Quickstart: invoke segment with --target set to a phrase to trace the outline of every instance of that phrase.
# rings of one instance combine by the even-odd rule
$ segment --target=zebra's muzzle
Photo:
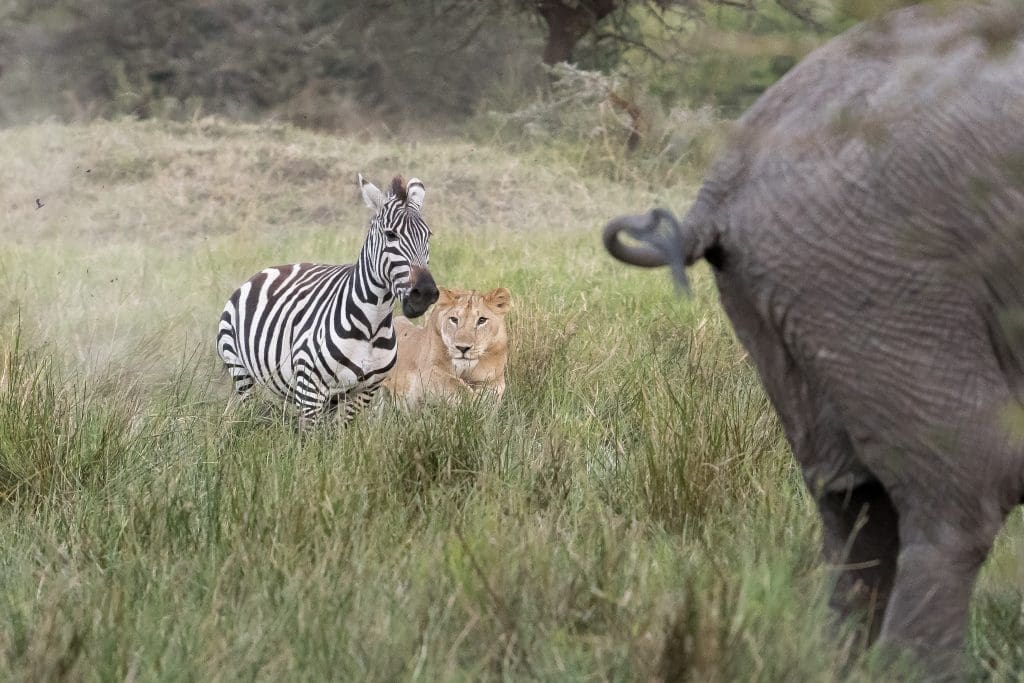
[[[429,270],[423,268],[413,267],[411,275],[412,283],[402,299],[402,306],[403,314],[409,318],[415,318],[423,315],[430,306],[438,299],[439,293],[435,282]]]

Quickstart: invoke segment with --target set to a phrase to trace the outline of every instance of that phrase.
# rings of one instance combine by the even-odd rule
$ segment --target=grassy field
[[[210,120],[187,125],[123,122],[73,127],[49,124],[0,131],[0,420],[0,680],[650,680],[868,681],[900,676],[827,636],[829,569],[818,562],[816,515],[759,382],[719,309],[708,272],[697,267],[693,299],[676,297],[665,273],[627,269],[604,255],[597,233],[608,217],[661,204],[684,211],[698,182],[666,188],[629,186],[579,174],[569,162],[541,153],[516,155],[457,141],[339,139],[277,126],[241,126]],[[514,292],[509,388],[503,405],[431,406],[414,415],[379,406],[343,429],[329,422],[300,439],[292,417],[256,404],[229,408],[230,383],[216,361],[212,338],[223,303],[236,286],[262,266],[304,260],[347,263],[358,251],[367,217],[356,188],[357,171],[382,184],[396,171],[425,180],[425,214],[434,231],[431,268],[440,284],[484,289],[504,284]],[[1004,532],[978,586],[969,643],[972,676],[1002,680],[1024,676],[1024,528],[1018,513]]]

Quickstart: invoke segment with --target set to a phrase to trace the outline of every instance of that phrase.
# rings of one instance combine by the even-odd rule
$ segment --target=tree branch
[[[618,33],[599,32],[594,35],[595,43],[605,39],[609,39],[638,48],[661,63],[667,62],[666,58],[652,48],[640,41]]]
[[[776,0],[776,4],[786,12],[809,26],[818,33],[824,33],[825,29],[823,25],[813,18],[808,7],[800,5],[800,0]]]
[[[751,11],[755,9],[753,2],[745,2],[738,0],[708,0],[713,4],[738,8],[748,11]]]

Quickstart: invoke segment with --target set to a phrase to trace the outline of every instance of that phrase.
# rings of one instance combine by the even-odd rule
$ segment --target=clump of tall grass
[[[83,382],[67,377],[56,365],[51,354],[44,349],[30,346],[18,334],[6,346],[0,359],[0,501],[36,505],[48,500],[73,497],[78,491],[102,488],[110,479],[124,473],[127,458],[145,448],[146,428],[137,421],[139,409],[138,398],[130,386],[101,395]]]

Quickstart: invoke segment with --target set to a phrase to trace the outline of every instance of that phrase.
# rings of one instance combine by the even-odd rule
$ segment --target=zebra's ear
[[[421,211],[425,194],[425,188],[422,182],[417,178],[413,178],[408,182],[407,189],[407,205],[417,211]]]
[[[384,203],[384,196],[380,189],[367,180],[359,173],[358,178],[361,194],[364,201],[368,207],[376,212],[382,208]]]

